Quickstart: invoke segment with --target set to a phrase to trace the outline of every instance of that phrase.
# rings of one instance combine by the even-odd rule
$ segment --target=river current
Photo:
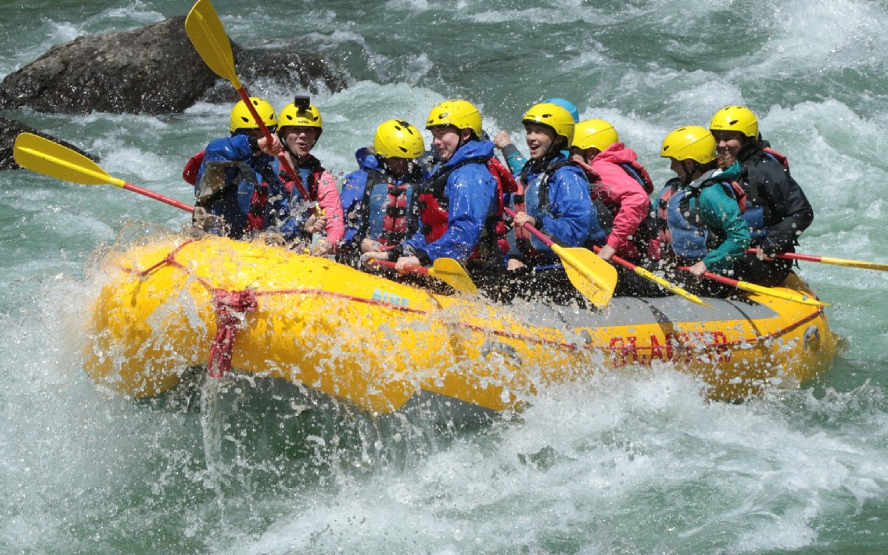
[[[666,364],[602,374],[544,390],[527,409],[483,426],[447,432],[418,423],[381,423],[341,405],[308,412],[281,393],[245,382],[206,385],[201,399],[162,405],[132,402],[95,386],[80,366],[83,318],[100,282],[93,268],[102,251],[132,229],[182,229],[187,213],[114,187],[74,185],[18,170],[0,173],[0,462],[0,553],[262,553],[535,553],[595,554],[664,553],[888,553],[888,274],[806,263],[798,270],[825,301],[831,326],[849,342],[830,372],[799,390],[773,390],[740,404],[709,403],[700,384]],[[345,91],[314,95],[325,124],[316,154],[337,177],[355,169],[354,151],[370,142],[377,124],[395,116],[421,126],[432,105],[446,98],[464,97],[481,107],[486,131],[506,129],[525,152],[520,117],[530,105],[546,97],[563,96],[577,104],[582,118],[601,117],[612,122],[661,186],[671,175],[657,148],[668,131],[685,124],[706,125],[714,112],[726,104],[744,104],[757,112],[764,137],[787,156],[816,213],[814,223],[802,237],[799,252],[887,262],[888,92],[888,2],[867,0],[623,1],[412,0],[240,2],[214,2],[230,37],[245,46],[305,41],[348,77]],[[98,154],[108,173],[188,203],[194,200],[180,173],[189,156],[226,131],[229,106],[201,103],[178,115],[46,115],[23,109],[5,114]],[[31,0],[0,3],[0,79],[76,36],[139,27],[188,12],[189,3],[171,0]],[[298,92],[260,81],[245,85],[280,108]]]

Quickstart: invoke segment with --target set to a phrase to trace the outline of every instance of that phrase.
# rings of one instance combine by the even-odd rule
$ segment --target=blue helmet
[[[554,104],[561,107],[565,109],[570,113],[573,118],[575,123],[579,123],[579,113],[577,108],[574,104],[567,100],[563,98],[550,98],[541,102],[546,103]]]

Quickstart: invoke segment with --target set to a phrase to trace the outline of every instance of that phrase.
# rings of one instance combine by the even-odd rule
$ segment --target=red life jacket
[[[449,221],[448,200],[444,193],[448,173],[436,179],[430,184],[424,187],[419,197],[420,217],[423,227],[422,231],[427,243],[432,243],[441,237],[447,230]]]
[[[386,205],[383,226],[383,231],[379,238],[379,242],[385,246],[395,246],[399,244],[403,241],[407,234],[408,209],[407,202],[407,193],[408,185],[404,184],[400,185],[396,185],[388,183],[388,201]]]
[[[357,236],[368,237],[371,211],[385,210],[382,230],[373,230],[374,234],[378,232],[378,237],[370,237],[385,246],[392,247],[399,245],[411,232],[410,202],[411,191],[415,191],[416,185],[406,181],[400,184],[395,184],[387,181],[384,174],[374,171],[369,173],[368,179],[365,185],[363,201],[361,206],[362,214],[361,220],[362,224]],[[381,206],[371,206],[374,190],[384,183],[388,193]]]
[[[200,152],[192,156],[186,164],[183,170],[182,177],[188,183],[194,187],[197,183],[197,178],[204,159],[205,151],[200,151]]]
[[[316,202],[318,195],[318,185],[321,177],[325,170],[318,159],[311,155],[307,162],[294,168],[296,172],[296,179],[300,180],[300,183],[309,194],[311,198],[303,200],[310,202]],[[295,182],[287,172],[282,169],[279,174],[279,178],[283,182],[288,194],[292,195],[294,190],[299,191],[299,187],[295,187]],[[309,180],[308,187],[304,187],[305,184],[301,183],[300,171],[300,167],[307,167],[311,169]]]
[[[494,228],[494,232],[498,246],[503,254],[507,253],[509,249],[507,235],[509,228],[503,219],[504,210],[503,197],[506,194],[518,194],[521,187],[512,174],[497,158],[493,157],[487,161],[487,167],[497,182],[497,219]]]
[[[763,151],[768,155],[783,165],[786,170],[789,170],[790,168],[789,162],[787,156],[777,151],[770,147],[763,147]]]
[[[502,193],[504,187],[517,190],[517,185],[514,179],[508,171],[497,159],[471,158],[451,167],[423,187],[419,196],[420,217],[423,225],[423,232],[427,243],[432,243],[441,237],[448,230],[449,214],[448,200],[444,192],[449,175],[458,168],[469,163],[480,163],[486,166],[496,181],[496,206],[493,213],[488,216],[479,244],[484,240],[486,234],[492,235],[500,251],[504,249],[498,238],[501,231],[503,239],[507,231],[506,225],[498,226],[502,223],[503,207]],[[477,247],[470,260],[480,255]]]
[[[531,241],[531,233],[522,226],[513,227],[517,245],[522,252],[528,256],[534,257],[541,256],[540,252],[533,248]],[[513,197],[513,210],[517,213],[526,211],[525,192],[525,186],[522,180],[517,180],[517,190]]]

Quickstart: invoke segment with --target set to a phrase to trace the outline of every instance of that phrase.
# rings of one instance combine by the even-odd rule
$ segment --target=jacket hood
[[[355,156],[357,162],[360,169],[367,170],[375,170],[377,171],[381,169],[381,165],[379,160],[369,147],[362,147],[356,151]]]
[[[624,143],[618,142],[619,143],[614,143],[596,156],[594,161],[610,162],[616,164],[631,163],[637,161],[637,154],[630,148],[625,147]]]
[[[723,170],[718,168],[708,171],[691,183],[690,183],[689,187],[699,187],[711,181],[735,181],[740,175],[742,168],[738,162],[734,162],[731,166]]]
[[[738,161],[735,161],[732,165],[727,168],[723,170],[714,170],[712,177],[717,178],[724,180],[732,181],[738,179],[742,171],[742,167]]]
[[[466,160],[474,158],[491,158],[494,153],[494,144],[488,140],[473,140],[466,143],[457,150],[451,158],[443,166],[444,168],[458,164]]]

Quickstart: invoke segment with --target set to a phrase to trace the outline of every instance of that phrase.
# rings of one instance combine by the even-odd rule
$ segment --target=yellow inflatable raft
[[[259,243],[236,242],[212,236],[198,240],[178,237],[157,240],[107,257],[104,286],[89,315],[90,334],[83,367],[96,382],[132,397],[152,397],[175,388],[188,367],[206,366],[213,350],[211,371],[244,373],[283,379],[382,415],[430,397],[494,411],[517,407],[546,384],[617,367],[667,362],[706,381],[713,399],[741,399],[767,386],[796,387],[828,367],[836,354],[837,338],[829,330],[822,308],[755,294],[739,301],[709,300],[712,310],[676,297],[653,299],[615,298],[603,311],[595,312],[564,307],[492,305],[480,297],[438,295],[331,262]],[[785,286],[803,290],[802,281],[793,275]]]

